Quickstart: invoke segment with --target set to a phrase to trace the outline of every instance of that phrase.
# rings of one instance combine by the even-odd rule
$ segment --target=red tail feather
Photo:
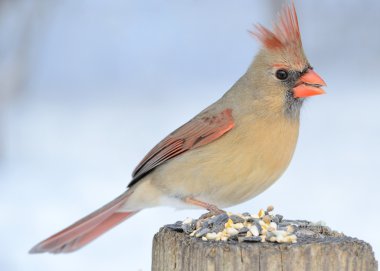
[[[70,226],[38,244],[30,250],[30,253],[42,253],[46,252],[55,253],[65,253],[72,252],[81,248],[102,234],[138,212],[117,212],[127,200],[130,193],[125,193],[120,196],[106,205]]]

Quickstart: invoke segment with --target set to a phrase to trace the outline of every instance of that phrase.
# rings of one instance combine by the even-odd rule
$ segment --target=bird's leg
[[[216,206],[215,205],[200,201],[191,197],[186,197],[184,200],[186,203],[204,208],[209,211],[209,213],[205,215],[211,216],[214,215],[218,215],[226,212],[220,209]]]

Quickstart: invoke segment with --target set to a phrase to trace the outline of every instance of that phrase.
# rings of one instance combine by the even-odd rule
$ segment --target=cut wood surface
[[[328,227],[318,226],[311,226],[310,222],[304,221],[291,221],[299,224],[297,232],[298,242],[294,244],[283,244],[264,242],[251,243],[232,241],[225,242],[206,241],[189,235],[169,227],[164,227],[154,236],[152,258],[152,271],[168,271],[172,270],[191,271],[200,270],[205,271],[222,270],[233,271],[238,270],[265,271],[269,270],[292,271],[336,270],[341,271],[378,271],[378,265],[371,247],[368,243],[330,230]]]

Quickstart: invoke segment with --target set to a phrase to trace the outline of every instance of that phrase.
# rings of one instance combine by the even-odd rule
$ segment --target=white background
[[[130,180],[130,173],[144,155],[162,138],[222,95],[246,70],[260,45],[246,33],[258,21],[270,27],[274,15],[268,1],[197,1],[98,1],[21,1],[0,5],[0,84],[1,88],[0,149],[0,270],[65,270],[150,270],[151,242],[154,234],[162,225],[200,215],[202,211],[176,211],[171,208],[157,208],[143,211],[82,250],[70,255],[27,255],[33,245],[104,204],[122,192]],[[380,101],[379,84],[380,40],[378,25],[380,2],[376,1],[296,1],[305,50],[314,68],[327,81],[327,95],[310,98],[303,108],[300,138],[294,158],[288,170],[276,184],[255,199],[229,209],[236,212],[255,211],[272,203],[284,217],[324,221],[332,228],[370,242],[378,256],[380,252],[379,221],[379,169]]]

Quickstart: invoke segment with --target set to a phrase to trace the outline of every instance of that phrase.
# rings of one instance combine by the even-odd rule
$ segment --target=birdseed
[[[283,221],[283,215],[273,214],[274,208],[273,206],[269,206],[266,210],[262,209],[256,214],[252,214],[247,212],[240,214],[224,213],[216,215],[203,215],[197,219],[188,218],[181,222],[178,222],[172,225],[166,226],[177,231],[181,231],[193,237],[202,239],[204,241],[228,241],[251,242],[263,242],[286,243],[296,243],[297,241],[296,229],[299,225],[294,225],[288,221]]]

